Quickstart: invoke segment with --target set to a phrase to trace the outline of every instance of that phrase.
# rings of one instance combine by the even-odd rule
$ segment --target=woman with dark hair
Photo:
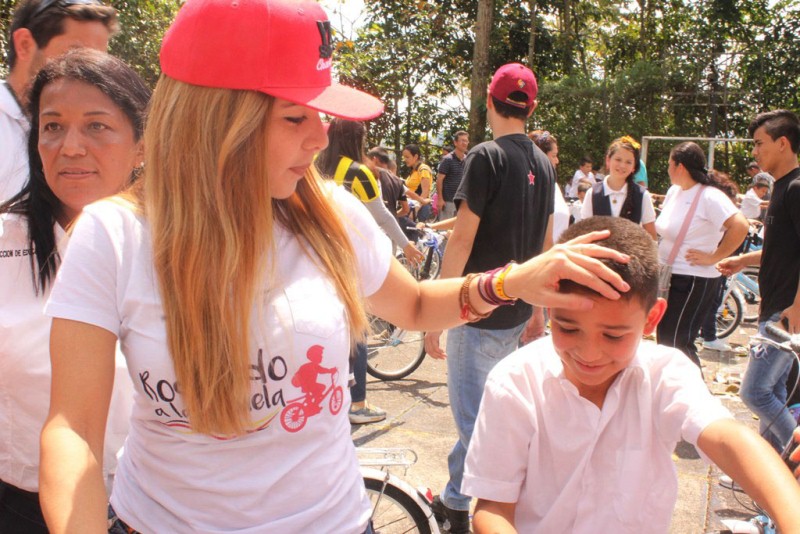
[[[653,238],[657,239],[655,224],[656,216],[651,197],[645,188],[634,182],[634,177],[640,167],[640,144],[628,135],[612,141],[606,154],[606,167],[610,174],[593,186],[591,192],[587,192],[581,211],[581,218],[587,218],[596,215],[619,216],[641,225]]]
[[[329,124],[327,132],[329,146],[320,152],[315,162],[316,167],[324,177],[331,178],[361,201],[381,228],[398,248],[402,249],[407,260],[415,264],[423,260],[424,256],[406,236],[400,227],[396,217],[388,210],[383,202],[378,182],[371,170],[362,162],[365,158],[366,127],[363,122],[351,121],[338,118],[334,118]],[[385,419],[387,412],[366,402],[367,345],[358,342],[355,349],[355,357],[353,362],[354,384],[351,388],[351,405],[349,415],[351,424],[360,424],[377,422]]]
[[[151,92],[132,69],[114,57],[87,49],[73,51],[47,64],[34,80],[29,103],[32,123],[29,140],[30,178],[23,190],[0,207],[0,250],[9,252],[0,257],[0,299],[4,303],[0,310],[0,388],[6,400],[0,403],[0,425],[3,435],[0,445],[0,503],[0,533],[46,532],[37,496],[39,488],[39,432],[46,419],[50,396],[49,318],[42,313],[67,243],[68,230],[85,205],[116,193],[130,184],[143,161],[142,141],[143,117]],[[115,456],[127,433],[133,391],[122,359],[117,357],[117,373],[105,442],[106,483],[108,487],[115,465]]]
[[[672,265],[667,310],[657,329],[658,343],[679,348],[700,368],[695,340],[717,293],[720,275],[715,266],[721,260],[733,253],[743,240],[748,230],[748,222],[723,190],[723,185],[707,172],[705,155],[700,147],[692,142],[684,142],[673,148],[670,154],[668,171],[672,185],[666,195],[662,210],[656,221],[656,229],[660,237],[659,254],[661,263]]]
[[[552,242],[556,243],[563,232],[570,225],[570,206],[567,205],[560,187],[556,181],[555,186]],[[528,136],[538,148],[543,151],[556,171],[559,164],[558,153],[558,141],[550,132],[542,130],[536,130],[529,132]]]
[[[411,173],[406,179],[406,187],[412,193],[411,197],[418,201],[421,205],[417,213],[416,220],[423,222],[428,222],[434,218],[431,196],[430,198],[433,187],[433,173],[430,167],[422,161],[422,156],[419,146],[415,144],[408,144],[403,148],[402,157],[405,164],[411,169]]]

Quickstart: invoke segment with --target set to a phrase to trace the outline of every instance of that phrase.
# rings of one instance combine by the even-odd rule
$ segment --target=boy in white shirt
[[[756,433],[732,419],[729,412],[709,392],[697,367],[678,350],[641,341],[643,335],[652,333],[664,313],[666,302],[657,298],[659,265],[655,242],[640,226],[620,217],[591,217],[572,226],[560,237],[562,242],[596,230],[611,229],[610,238],[597,242],[630,255],[629,264],[608,263],[632,288],[617,301],[608,300],[581,286],[561,281],[561,292],[588,294],[595,301],[592,310],[551,309],[552,335],[527,345],[500,362],[489,375],[466,461],[462,492],[478,498],[473,525],[475,534],[515,532],[536,533],[667,532],[677,497],[677,474],[670,455],[681,438],[697,446],[701,454],[733,477],[777,522],[782,533],[800,533],[800,487],[772,447]]]
[[[740,209],[744,216],[748,219],[761,220],[762,209],[768,206],[768,201],[764,200],[770,190],[770,182],[767,173],[760,173],[754,178],[752,187],[749,189],[742,199]]]

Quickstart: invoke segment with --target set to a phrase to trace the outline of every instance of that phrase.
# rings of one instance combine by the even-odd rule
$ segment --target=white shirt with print
[[[72,242],[47,308],[47,314],[97,325],[119,336],[136,391],[130,434],[120,461],[111,502],[120,518],[141,532],[209,532],[236,531],[242,533],[322,531],[348,533],[364,532],[370,512],[350,433],[348,375],[350,340],[344,307],[331,282],[306,255],[295,236],[275,223],[275,263],[272,275],[266,275],[252,313],[250,432],[238,438],[193,433],[168,350],[161,300],[153,268],[149,224],[128,206],[105,200],[86,208],[74,231]],[[378,290],[386,277],[392,256],[390,243],[361,204],[342,188],[334,189],[331,200],[339,207],[355,250],[361,292],[367,296]],[[324,393],[317,412],[298,409],[306,395],[299,386],[322,386]],[[320,351],[323,356],[317,368],[308,355]]]
[[[9,199],[19,192],[27,182],[29,171],[29,166],[27,146],[30,123],[10,91],[10,87],[7,82],[0,82],[0,203]]]
[[[43,313],[51,286],[44,292],[35,289],[31,263],[33,251],[29,246],[28,226],[24,218],[15,214],[2,214],[0,218],[0,302],[0,376],[0,480],[27,491],[37,492],[39,487],[39,436],[49,411],[51,372],[49,344],[51,319]],[[116,465],[116,455],[127,435],[132,403],[132,386],[122,355],[117,353],[115,380],[105,436],[104,465],[107,487]],[[63,254],[68,238],[57,223],[54,228],[58,254]]]

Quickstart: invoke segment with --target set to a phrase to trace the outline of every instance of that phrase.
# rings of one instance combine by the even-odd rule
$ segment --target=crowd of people
[[[759,170],[738,211],[721,176],[706,169],[703,150],[693,142],[674,146],[669,161],[670,188],[657,215],[636,140],[623,136],[607,147],[604,177],[588,158],[571,181],[567,196],[580,198],[579,210],[568,204],[557,182],[558,142],[547,130],[525,131],[539,98],[536,76],[519,62],[502,65],[490,79],[486,106],[493,139],[471,147],[467,132],[455,132],[452,151],[432,168],[414,143],[401,149],[409,177],[400,180],[389,150],[366,146],[367,122],[384,112],[378,98],[332,81],[331,25],[315,0],[186,0],[163,38],[160,56],[162,74],[152,93],[131,67],[105,52],[117,25],[115,10],[99,0],[20,0],[12,19],[8,76],[0,92],[0,367],[0,532],[308,532],[372,533],[371,513],[350,434],[351,425],[380,421],[387,413],[366,401],[368,312],[402,328],[426,332],[425,348],[433,358],[447,358],[449,400],[458,437],[447,459],[449,481],[432,503],[433,513],[452,532],[666,531],[678,495],[671,453],[681,438],[693,444],[766,508],[784,533],[799,532],[800,486],[778,455],[797,425],[786,408],[789,355],[763,344],[753,347],[741,397],[760,420],[762,437],[735,421],[704,383],[694,340],[721,290],[722,277],[749,265],[761,265],[760,331],[775,320],[800,333],[800,166],[800,119],[784,109],[758,114],[749,128]],[[415,223],[434,220],[452,229],[438,281],[417,282],[398,259],[396,249],[411,264],[423,259],[412,238]],[[764,220],[764,251],[735,256],[750,219]],[[642,339],[656,333],[659,345]]]

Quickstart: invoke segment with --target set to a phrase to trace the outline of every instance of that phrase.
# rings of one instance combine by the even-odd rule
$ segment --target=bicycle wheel
[[[413,498],[390,482],[386,482],[384,487],[384,481],[372,478],[364,478],[365,485],[372,507],[372,519],[375,532],[381,534],[403,534],[408,533],[431,534],[431,529],[425,512]]]
[[[717,311],[716,318],[716,335],[718,339],[722,339],[731,335],[742,322],[744,306],[742,295],[737,291],[732,291],[727,296]]]
[[[440,251],[436,249],[431,248],[430,250],[431,258],[430,265],[428,269],[428,275],[426,279],[432,280],[438,278],[441,268],[441,261],[442,257]]]
[[[755,322],[758,318],[758,305],[760,301],[760,294],[747,288],[742,287],[743,294],[746,304],[752,307],[745,307],[745,313],[742,319],[746,322]],[[742,273],[753,282],[752,287],[754,288],[758,288],[758,279],[759,269],[755,267],[748,267],[743,270]]]
[[[372,317],[370,321],[371,330],[368,341],[367,371],[371,376],[386,381],[399,380],[406,377],[420,366],[425,357],[424,344],[424,332],[405,331],[377,317]]]

